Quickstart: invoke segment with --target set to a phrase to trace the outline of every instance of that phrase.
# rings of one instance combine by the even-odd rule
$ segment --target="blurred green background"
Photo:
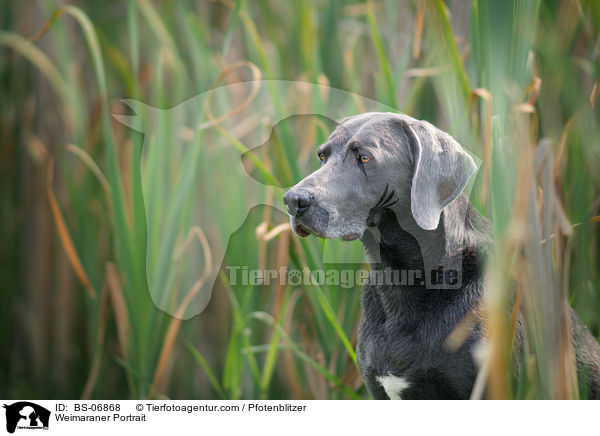
[[[0,398],[205,398],[335,399],[368,398],[357,371],[354,352],[360,309],[360,288],[283,286],[232,287],[222,273],[204,313],[182,322],[157,309],[150,299],[145,272],[146,225],[140,169],[143,135],[116,122],[110,115],[129,113],[119,99],[131,98],[159,108],[170,108],[217,85],[261,78],[319,83],[368,97],[449,131],[463,146],[483,160],[470,200],[493,221],[496,255],[488,267],[490,289],[485,308],[489,328],[486,378],[492,398],[585,398],[572,379],[572,360],[560,311],[570,303],[596,337],[600,336],[599,228],[600,186],[600,127],[596,93],[600,93],[600,3],[594,0],[402,1],[149,1],[63,2],[41,1],[0,3],[0,218]],[[282,212],[257,206],[229,242],[224,264],[267,267],[320,268],[321,240],[299,240],[291,235]],[[294,184],[316,163],[312,150],[325,140],[332,126],[320,118],[284,121],[273,137],[273,154],[265,157],[261,175],[273,175],[281,187]],[[511,300],[509,277],[516,277],[527,328],[524,367],[516,389],[510,382]],[[223,138],[244,149],[216,125],[195,142],[201,156],[213,136]],[[239,192],[226,193],[237,208]],[[347,115],[358,113],[362,107],[349,105]],[[295,158],[298,149],[306,150],[305,160]]]

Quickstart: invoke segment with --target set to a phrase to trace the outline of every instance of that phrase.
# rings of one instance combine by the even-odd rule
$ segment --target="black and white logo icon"
[[[50,416],[51,412],[43,407],[31,402],[22,401],[7,405],[2,405],[6,410],[6,430],[10,433],[14,433],[16,429],[48,429]]]

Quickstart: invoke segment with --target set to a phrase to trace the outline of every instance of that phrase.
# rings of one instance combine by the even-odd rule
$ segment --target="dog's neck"
[[[396,276],[406,278],[402,283],[387,284],[378,287],[383,308],[390,316],[401,311],[405,316],[409,316],[410,308],[414,308],[414,314],[422,313],[423,305],[426,309],[447,304],[465,292],[465,284],[474,279],[478,279],[480,258],[486,248],[486,243],[480,241],[488,241],[490,237],[484,237],[478,229],[485,233],[489,227],[489,222],[475,211],[465,196],[459,196],[456,200],[447,206],[443,212],[437,229],[429,231],[420,228],[411,216],[402,215],[401,211],[389,209],[381,210],[376,216],[373,228],[366,231],[362,238],[363,246],[370,261],[372,270],[386,270],[399,271]],[[420,280],[410,281],[410,276],[415,277],[415,271],[425,281],[425,275],[431,275],[434,268],[439,270],[441,265],[443,273],[452,270],[458,274],[459,286],[446,288],[442,285],[435,289]]]

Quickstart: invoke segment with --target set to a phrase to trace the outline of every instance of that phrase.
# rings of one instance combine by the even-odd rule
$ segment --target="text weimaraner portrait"
[[[477,308],[485,292],[482,265],[491,244],[491,223],[473,208],[463,190],[476,170],[475,162],[452,137],[428,123],[405,115],[390,113],[367,113],[344,119],[318,151],[320,167],[289,190],[284,199],[294,232],[303,237],[313,234],[321,238],[361,239],[373,270],[418,271],[417,280],[394,282],[370,280],[362,295],[362,315],[357,344],[357,355],[360,372],[371,396],[377,399],[469,399],[479,369],[473,354],[485,338],[485,325],[480,320],[457,350],[446,347],[446,339],[466,315]],[[576,357],[580,388],[590,398],[600,398],[600,346],[570,308],[571,338]],[[454,268],[458,274],[445,286],[432,287],[426,277],[439,265]],[[519,354],[523,338],[523,321],[518,317],[515,338],[515,355]],[[519,372],[518,356],[515,372]]]

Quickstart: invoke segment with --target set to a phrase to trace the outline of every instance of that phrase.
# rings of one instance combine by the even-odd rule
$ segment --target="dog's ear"
[[[411,190],[411,210],[416,223],[425,230],[435,230],[438,226],[442,210],[462,192],[471,176],[475,173],[477,168],[471,156],[465,152],[459,143],[446,133],[425,122],[420,121],[414,123],[406,122],[402,123],[411,148],[414,165]]]

